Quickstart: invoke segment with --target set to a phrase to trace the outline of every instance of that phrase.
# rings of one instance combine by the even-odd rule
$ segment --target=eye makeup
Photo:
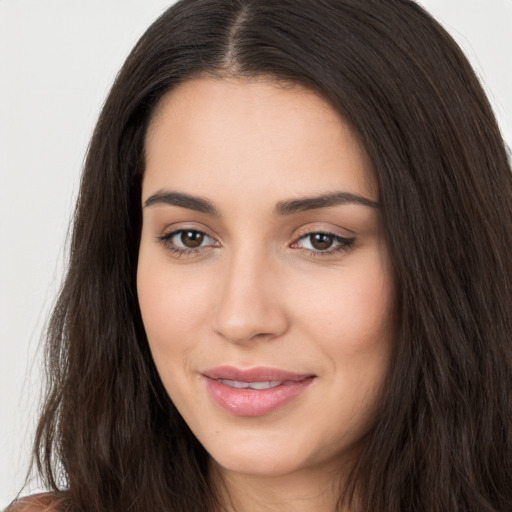
[[[185,257],[203,254],[211,249],[220,247],[220,243],[203,231],[191,228],[182,228],[157,237],[157,240],[168,250],[174,255],[178,257]],[[355,242],[355,237],[344,237],[328,231],[313,230],[303,233],[303,234],[288,246],[293,249],[300,249],[301,253],[315,257],[330,256],[350,250]]]

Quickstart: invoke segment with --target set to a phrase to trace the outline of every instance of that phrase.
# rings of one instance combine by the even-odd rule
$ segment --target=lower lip
[[[259,416],[267,414],[286,405],[305,390],[312,382],[315,377],[309,377],[299,381],[287,381],[277,387],[260,390],[233,388],[214,379],[206,378],[206,384],[209,394],[218,405],[223,409],[237,416]]]

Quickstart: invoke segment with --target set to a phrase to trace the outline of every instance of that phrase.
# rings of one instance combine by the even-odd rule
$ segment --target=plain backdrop
[[[102,104],[117,72],[132,47],[147,27],[173,1],[165,0],[0,0],[0,509],[7,505],[21,488],[27,468],[43,375],[40,342],[44,326],[64,273],[66,233],[78,188],[80,172],[90,136]],[[512,146],[512,0],[419,0],[447,28],[464,49],[477,71],[491,99],[506,141]],[[26,492],[38,490],[38,483],[33,480]]]

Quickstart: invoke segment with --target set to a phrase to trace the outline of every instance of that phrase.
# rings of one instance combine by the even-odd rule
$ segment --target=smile
[[[259,368],[244,370],[232,367],[219,367],[203,373],[207,391],[214,403],[225,411],[237,416],[259,416],[268,414],[279,408],[283,407],[306,390],[317,376],[309,374],[296,374],[277,369],[267,368]]]
[[[273,388],[278,386],[282,384],[282,381],[277,381],[255,382],[246,382],[233,380],[223,379],[218,379],[217,381],[230,387],[238,389],[249,389],[247,388],[258,390]]]

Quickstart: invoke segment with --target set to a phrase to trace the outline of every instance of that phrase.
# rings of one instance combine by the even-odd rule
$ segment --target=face
[[[138,270],[138,293],[142,315],[154,361],[166,390],[188,425],[222,470],[247,474],[274,475],[339,467],[352,458],[371,422],[371,413],[387,370],[391,346],[392,281],[379,215],[377,191],[360,144],[336,112],[319,96],[297,86],[281,86],[262,79],[247,81],[197,78],[172,90],[162,101],[150,125],[146,141],[146,166],[142,193],[143,221]]]

